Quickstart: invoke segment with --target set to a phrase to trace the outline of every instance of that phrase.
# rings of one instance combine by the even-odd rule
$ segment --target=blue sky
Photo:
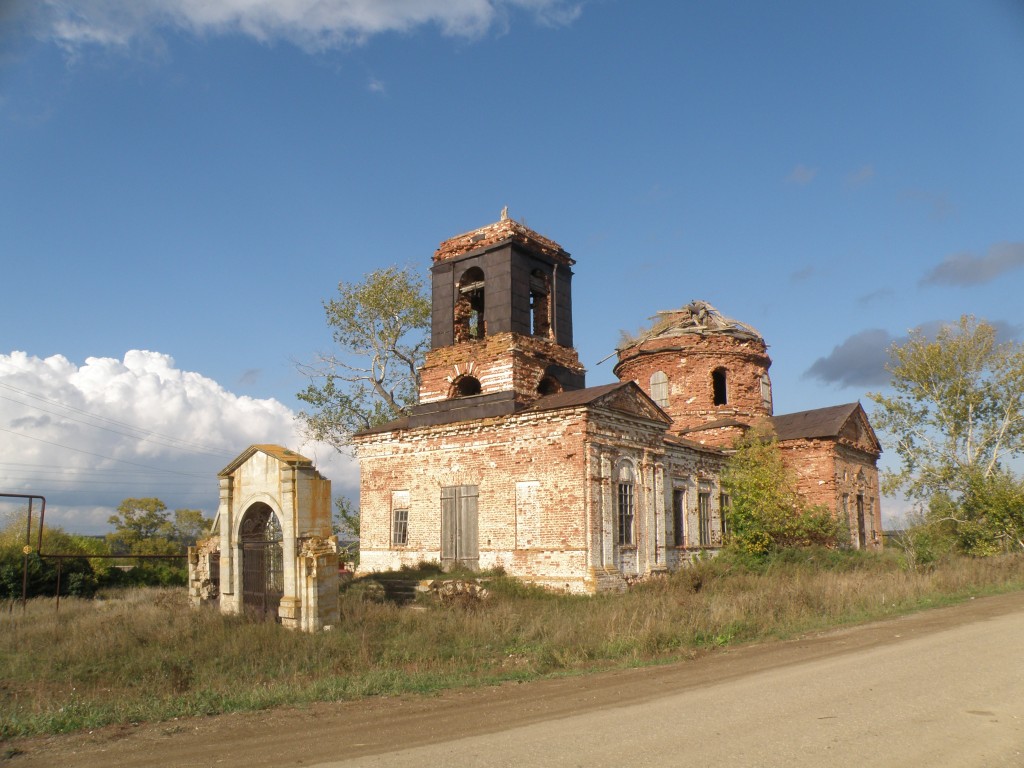
[[[760,330],[770,345],[776,413],[854,401],[884,386],[884,347],[910,329],[973,314],[999,324],[1005,339],[1024,336],[1018,295],[1024,287],[1024,5],[1018,2],[627,2],[623,0],[153,0],[82,0],[76,4],[0,2],[0,248],[5,288],[0,315],[0,491],[44,493],[67,528],[94,531],[122,497],[157,494],[171,507],[216,508],[216,472],[252,441],[301,445],[290,420],[304,382],[294,366],[331,347],[321,305],[338,284],[390,264],[412,264],[425,271],[440,240],[497,220],[501,208],[573,253],[576,342],[591,385],[612,381],[612,354],[621,330],[637,330],[654,312],[702,299]],[[356,475],[347,461],[308,445],[340,493],[355,494]],[[139,440],[127,425],[180,441]],[[154,465],[177,472],[158,487],[151,479]]]

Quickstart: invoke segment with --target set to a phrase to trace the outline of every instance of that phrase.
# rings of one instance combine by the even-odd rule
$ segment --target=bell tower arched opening
[[[483,270],[478,267],[471,267],[464,272],[459,282],[458,291],[454,312],[454,327],[456,343],[482,339],[486,334],[486,327],[484,315],[485,305],[485,282]]]

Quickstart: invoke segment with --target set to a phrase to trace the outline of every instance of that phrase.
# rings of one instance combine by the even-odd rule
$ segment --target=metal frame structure
[[[59,611],[61,568],[62,560],[75,558],[98,559],[155,559],[174,560],[187,557],[187,554],[171,555],[147,554],[94,554],[72,553],[44,553],[42,550],[46,500],[44,496],[33,494],[0,493],[0,498],[24,499],[28,501],[25,544],[23,548],[23,579],[22,602],[23,610],[27,603],[28,560],[33,551],[31,547],[33,503],[36,499],[41,502],[36,553],[42,559],[52,559],[57,561],[57,608]]]

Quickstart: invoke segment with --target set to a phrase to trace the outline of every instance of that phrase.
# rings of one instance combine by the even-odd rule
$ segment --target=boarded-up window
[[[479,558],[478,541],[478,487],[466,485],[442,487],[441,492],[441,561],[457,562],[474,568]]]
[[[516,483],[516,549],[522,549],[539,546],[541,513],[539,494],[540,483],[536,481],[525,481]]]
[[[669,384],[667,375],[662,371],[657,371],[651,376],[650,383],[651,398],[662,408],[669,406]]]

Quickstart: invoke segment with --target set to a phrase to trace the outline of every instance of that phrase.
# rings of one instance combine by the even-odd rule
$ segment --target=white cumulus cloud
[[[430,24],[449,36],[474,37],[507,24],[509,15],[516,10],[529,13],[539,24],[564,25],[578,18],[583,0],[144,0],[75,0],[42,0],[35,12],[40,34],[72,50],[85,45],[125,46],[163,29],[174,29],[197,35],[214,34],[242,34],[261,41],[287,40],[312,51],[361,42],[383,32],[404,32]]]
[[[354,494],[358,482],[355,464],[326,445],[305,443],[301,437],[293,410],[278,401],[235,395],[201,374],[178,369],[170,355],[133,349],[123,359],[89,358],[80,366],[58,354],[44,359],[16,351],[0,359],[0,493],[39,494],[47,498],[47,520],[75,531],[100,532],[106,529],[106,520],[122,498],[157,496],[171,508],[199,508],[212,516],[218,504],[218,472],[252,443],[279,443],[313,459],[322,473],[331,479],[336,494]]]

